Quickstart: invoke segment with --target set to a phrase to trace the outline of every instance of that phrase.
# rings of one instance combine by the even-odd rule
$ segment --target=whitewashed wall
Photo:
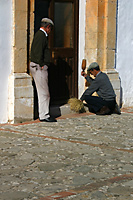
[[[8,77],[10,72],[11,66],[11,42],[12,28],[11,23],[12,25],[12,0],[0,0],[0,123],[6,123],[8,120],[8,110],[7,106],[8,102]]]
[[[79,99],[84,91],[85,85],[84,79],[81,75],[81,69],[82,59],[86,58],[84,57],[85,55],[85,12],[86,4],[86,0],[82,0],[80,1],[79,2],[79,59],[78,57],[79,61],[78,66],[79,66],[78,73],[78,89]]]
[[[122,0],[118,0],[118,6],[117,25],[117,38],[116,65],[116,69],[118,70],[121,82],[122,95],[122,99],[123,107],[133,106],[133,0],[127,0],[129,1]]]

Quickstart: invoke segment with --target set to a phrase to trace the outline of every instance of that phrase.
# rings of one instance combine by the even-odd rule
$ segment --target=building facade
[[[66,13],[64,17],[68,16],[68,11],[72,11],[73,4],[76,12],[72,15],[75,21],[74,22],[73,29],[71,23],[67,19],[66,27],[63,28],[71,40],[67,41],[65,37],[65,42],[61,48],[62,52],[67,53],[67,58],[65,58],[65,70],[66,68],[66,63],[71,50],[74,57],[69,56],[69,63],[75,62],[75,66],[77,66],[72,76],[75,86],[79,92],[75,93],[79,98],[85,89],[85,83],[83,77],[81,77],[81,64],[84,57],[87,61],[87,65],[95,61],[99,63],[101,70],[107,73],[112,83],[117,95],[117,103],[125,107],[129,106],[133,106],[132,78],[133,74],[132,63],[132,50],[133,52],[132,41],[133,30],[132,21],[132,12],[133,2],[126,2],[123,0],[81,0],[63,1],[54,0],[56,1],[38,0],[39,1],[31,0],[0,0],[0,14],[1,12],[0,27],[0,87],[1,91],[0,106],[1,111],[0,116],[0,123],[4,123],[11,122],[11,123],[24,121],[33,119],[34,108],[33,104],[34,100],[34,96],[32,82],[32,78],[29,73],[28,67],[30,59],[30,48],[35,30],[35,23],[37,23],[37,19],[35,19],[38,7],[42,4],[50,10],[50,16],[57,21],[56,23],[58,26],[59,16],[52,15],[52,8],[58,9],[62,8]],[[52,59],[56,59],[57,54],[60,52],[60,48],[52,46]],[[73,34],[71,34],[71,29],[75,30],[76,27],[78,38],[75,34],[75,40]],[[73,46],[76,44],[73,41],[77,41],[77,46]],[[61,41],[57,40],[57,41],[61,46]],[[51,5],[47,3],[51,1]],[[53,13],[57,13],[55,9]],[[38,12],[41,12],[40,7]],[[65,30],[70,30],[69,33]],[[8,16],[6,11],[6,10],[8,10]],[[68,83],[71,83],[70,79]]]

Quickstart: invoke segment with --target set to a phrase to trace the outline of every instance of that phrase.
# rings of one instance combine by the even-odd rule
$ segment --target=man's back
[[[98,91],[97,89],[97,94],[101,97],[106,100],[114,100],[116,96],[112,85],[108,77],[105,73],[101,72],[97,75],[99,76],[96,76],[95,80],[99,86]]]
[[[32,43],[31,50],[31,62],[33,62],[39,64],[41,67],[45,65],[49,65],[50,61],[50,53],[48,47],[48,41],[46,36],[44,32],[40,30],[38,30],[35,35]]]

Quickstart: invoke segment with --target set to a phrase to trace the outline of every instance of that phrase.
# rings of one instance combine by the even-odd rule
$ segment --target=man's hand
[[[87,71],[87,75],[90,76],[90,71]]]
[[[87,74],[83,71],[82,70],[81,74],[83,77],[87,77]]]

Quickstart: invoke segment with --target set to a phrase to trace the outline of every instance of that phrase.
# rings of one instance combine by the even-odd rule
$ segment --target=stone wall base
[[[11,123],[18,123],[31,120],[33,119],[33,95],[32,78],[28,74],[24,73],[11,73],[9,77],[9,83],[8,103],[8,121]]]

